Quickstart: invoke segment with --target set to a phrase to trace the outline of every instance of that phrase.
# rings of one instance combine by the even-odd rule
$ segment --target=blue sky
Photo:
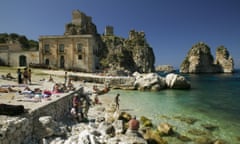
[[[153,49],[156,59],[155,65],[171,64],[176,68],[178,68],[191,47],[199,41],[206,42],[211,49],[212,54],[215,58],[215,51],[218,46],[223,45],[229,50],[230,54],[234,59],[235,64],[235,68],[240,68],[240,0],[22,0],[1,0],[0,9],[0,33],[6,32],[9,33],[16,33],[27,36],[30,39],[38,40],[39,35],[63,35],[65,28],[65,24],[71,22],[72,15],[71,14],[74,9],[78,9],[87,15],[92,17],[93,22],[97,25],[98,32],[102,34],[106,25],[110,25],[114,27],[114,34],[120,36],[127,38],[128,32],[132,29],[145,32],[147,41]]]

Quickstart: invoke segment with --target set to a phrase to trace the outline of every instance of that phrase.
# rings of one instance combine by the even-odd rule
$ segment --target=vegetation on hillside
[[[27,50],[31,49],[32,48],[37,48],[38,50],[38,42],[33,40],[28,40],[26,36],[17,34],[15,33],[7,34],[9,33],[0,33],[0,43],[6,43],[10,41],[18,41],[21,45],[22,49]]]

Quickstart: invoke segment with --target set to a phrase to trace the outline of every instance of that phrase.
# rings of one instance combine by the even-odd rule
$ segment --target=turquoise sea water
[[[114,97],[116,93],[120,93],[120,110],[126,111],[139,117],[143,115],[151,119],[156,125],[162,122],[167,122],[173,126],[175,131],[182,135],[190,137],[193,141],[187,142],[181,142],[181,141],[171,137],[163,137],[172,143],[193,143],[194,140],[198,139],[202,137],[214,139],[222,139],[231,144],[236,144],[240,143],[240,72],[237,71],[233,74],[212,74],[190,75],[183,75],[191,82],[192,90],[164,90],[157,92],[146,92],[132,91],[114,90],[110,91],[109,96]],[[210,131],[202,127],[201,124],[209,124],[218,127],[214,130]],[[198,119],[194,124],[188,124],[180,119],[185,118]],[[194,128],[205,133],[200,135],[190,133]]]

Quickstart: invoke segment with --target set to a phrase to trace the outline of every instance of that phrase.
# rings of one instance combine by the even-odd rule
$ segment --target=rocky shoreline
[[[138,116],[141,125],[139,131],[140,135],[133,133],[127,133],[127,122],[131,119],[131,115],[123,110],[125,109],[120,109],[120,111],[116,111],[115,106],[112,100],[107,95],[100,96],[100,99],[103,105],[95,105],[90,108],[88,115],[88,121],[77,123],[67,117],[67,120],[63,120],[62,122],[57,122],[59,126],[52,128],[54,132],[49,136],[42,139],[45,144],[60,144],[58,143],[66,144],[79,143],[83,144],[88,143],[105,144],[114,144],[118,143],[120,144],[124,143],[129,144],[136,144],[134,143],[143,144],[153,143],[162,144],[173,143],[177,142],[181,144],[187,143],[206,144],[228,144],[224,140],[217,138],[212,137],[211,133],[218,129],[218,126],[211,124],[205,124],[207,123],[201,125],[203,129],[191,128],[193,124],[200,120],[191,117],[177,116],[173,118],[178,120],[182,123],[184,123],[189,126],[188,134],[189,132],[195,137],[187,137],[184,133],[180,133],[177,129],[178,126],[174,126],[169,123],[171,118],[167,116],[163,117],[163,119],[170,119],[166,122],[163,122],[157,125],[151,122],[151,120],[144,116]],[[62,128],[62,134],[58,136],[59,128]],[[47,119],[51,119],[50,117],[44,117]]]
[[[55,121],[52,117],[48,115],[42,116],[38,119],[42,127],[42,129],[37,130],[42,136],[39,142],[39,138],[33,139],[27,142],[33,144],[37,143],[50,144],[72,144],[76,143],[89,144],[87,143],[106,144],[124,143],[128,144],[141,143],[143,144],[148,143],[152,143],[165,144],[173,141],[167,139],[178,139],[180,143],[184,143],[193,142],[199,144],[204,144],[208,143],[215,144],[225,144],[226,142],[220,139],[216,138],[209,138],[208,135],[218,127],[210,124],[202,126],[208,130],[204,131],[196,129],[191,129],[188,131],[194,135],[201,136],[200,138],[194,139],[191,138],[179,133],[176,128],[176,127],[166,122],[156,125],[151,122],[151,120],[144,116],[138,117],[140,121],[141,126],[139,131],[140,135],[136,135],[135,133],[127,133],[127,122],[131,119],[131,115],[123,110],[118,111],[116,110],[112,99],[105,94],[100,97],[99,98],[102,103],[101,105],[94,105],[89,109],[88,116],[88,120],[79,123],[73,120],[70,114],[64,116],[61,121]],[[76,82],[75,84],[77,85],[81,84],[84,88],[84,94],[92,94],[92,86],[96,83],[80,82],[81,83]],[[193,118],[179,117],[175,117],[175,118],[187,123],[190,125],[196,122],[197,120]],[[139,75],[139,79],[142,78],[143,82],[144,81],[143,77]],[[168,84],[172,84],[170,80]],[[59,73],[53,72],[57,75]],[[99,85],[100,87],[104,85]],[[150,84],[152,81],[149,81]],[[61,74],[64,72],[60,72]],[[176,80],[176,76],[174,76]]]

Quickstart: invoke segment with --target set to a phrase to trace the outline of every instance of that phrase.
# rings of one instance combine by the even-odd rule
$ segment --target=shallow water
[[[222,139],[232,144],[236,143],[240,143],[239,139],[240,135],[240,104],[239,106],[240,98],[240,73],[239,72],[232,74],[218,74],[212,75],[208,74],[196,75],[183,75],[190,80],[192,88],[191,90],[164,90],[157,92],[148,92],[130,91],[114,90],[110,91],[109,96],[114,98],[115,94],[120,92],[120,110],[126,111],[139,117],[143,115],[151,119],[156,125],[162,122],[167,122],[174,126],[174,130],[181,134],[192,138],[193,139],[198,138],[198,136],[190,134],[188,131],[192,129],[197,129],[208,133],[204,137],[209,137],[215,139]],[[193,124],[188,124],[180,120],[179,117],[184,118],[193,118],[198,120]],[[209,124],[219,127],[211,132],[205,129],[201,125],[204,124]]]

